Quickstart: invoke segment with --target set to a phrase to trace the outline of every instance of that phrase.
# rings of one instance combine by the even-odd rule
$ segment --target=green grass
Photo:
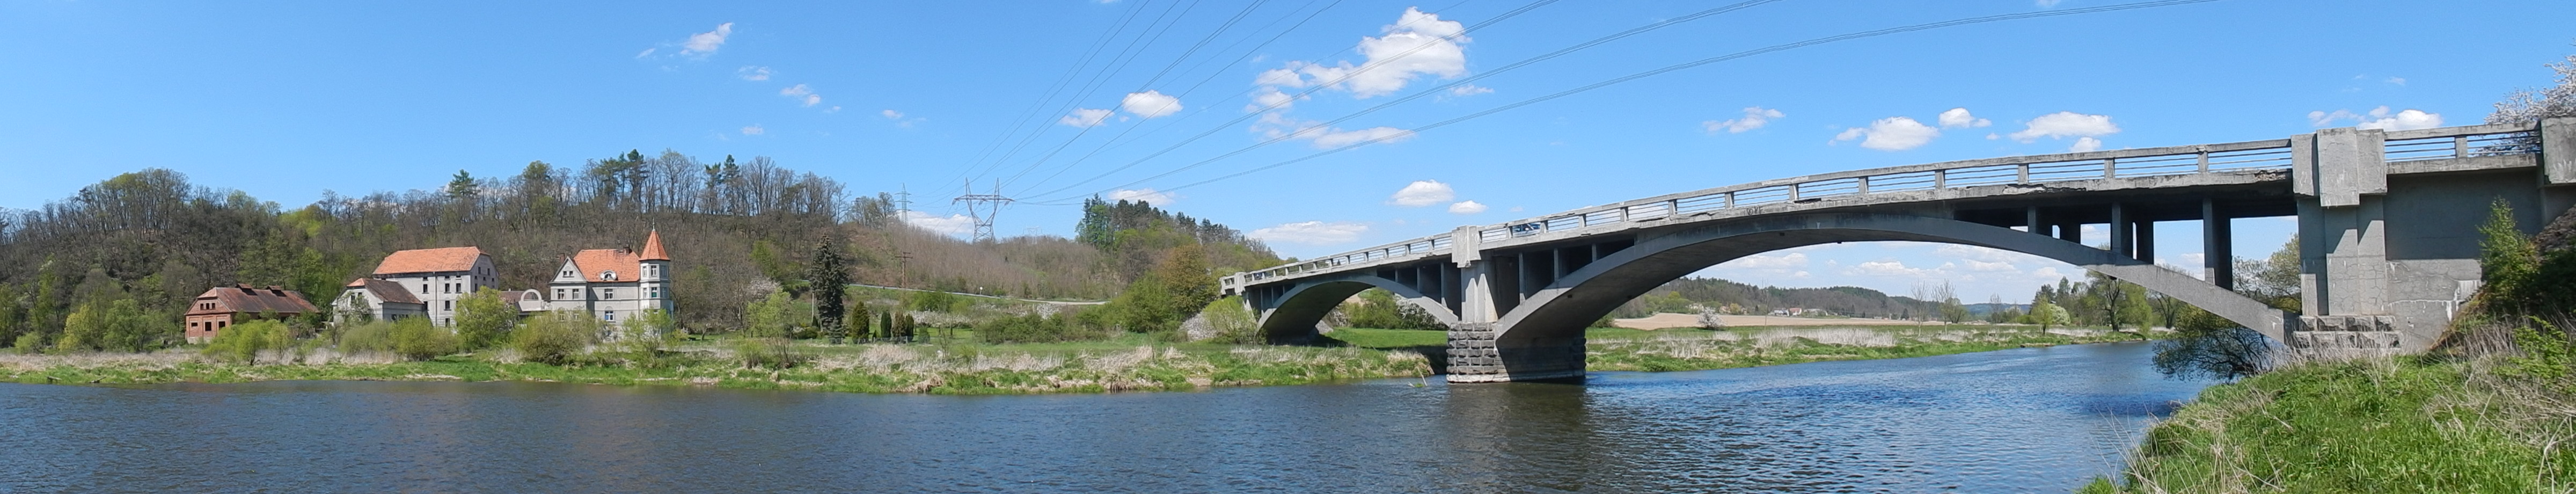
[[[2122,492],[2433,493],[2515,493],[2576,491],[2568,470],[2576,467],[2576,449],[2567,448],[2572,411],[2536,395],[2515,393],[2508,383],[2478,377],[2475,364],[2403,358],[2298,365],[2205,390],[2197,400],[2151,430],[2123,480]],[[2536,444],[2556,445],[2546,452]],[[2087,491],[2109,492],[2105,485]]]

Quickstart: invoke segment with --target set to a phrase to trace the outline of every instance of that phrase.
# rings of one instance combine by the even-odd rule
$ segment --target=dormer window
[[[601,271],[600,278],[607,281],[615,281],[617,278],[615,271]]]

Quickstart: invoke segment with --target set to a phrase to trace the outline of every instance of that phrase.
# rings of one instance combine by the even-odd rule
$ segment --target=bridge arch
[[[1350,274],[1312,280],[1302,280],[1265,304],[1255,301],[1263,336],[1274,342],[1297,341],[1314,335],[1318,324],[1334,309],[1350,297],[1371,288],[1385,289],[1393,294],[1396,300],[1423,309],[1444,326],[1456,326],[1460,320],[1454,311],[1441,302],[1397,281],[1370,274]]]
[[[1570,272],[1526,299],[1496,321],[1495,346],[1502,349],[1580,346],[1583,327],[1624,303],[1668,282],[1713,265],[1759,253],[1818,244],[1863,241],[1913,241],[1982,246],[2051,258],[2127,281],[2206,310],[2282,342],[2290,314],[2196,278],[2097,248],[2002,227],[1934,217],[1862,213],[1821,213],[1751,218],[1694,228],[1638,239],[1635,245]]]

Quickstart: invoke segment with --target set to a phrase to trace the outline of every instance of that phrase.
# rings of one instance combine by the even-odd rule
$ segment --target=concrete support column
[[[2081,224],[2077,223],[2062,223],[2057,226],[2056,236],[2061,240],[2073,243],[2082,244]]]
[[[2026,220],[2024,224],[2027,232],[2035,234],[2047,235],[2045,227],[2041,222],[2040,212],[2038,206],[2030,206],[2026,208]]]
[[[2132,232],[2132,225],[2125,210],[2124,204],[2114,203],[2110,207],[2110,219],[2107,227],[2110,231],[2109,249],[2114,254],[2122,257],[2135,258],[2134,239]]]
[[[2203,228],[2205,274],[2208,280],[2221,288],[2232,289],[2234,278],[2232,248],[2232,220],[2225,216],[2213,199],[2203,199],[2201,217]]]
[[[2383,131],[2342,128],[2321,130],[2314,135],[2293,137],[2293,190],[2300,196],[2298,206],[2303,314],[2284,343],[2297,351],[2326,354],[2428,349],[2442,329],[2436,325],[2402,332],[2395,323],[2399,319],[2422,319],[2391,313],[2389,301],[2394,266],[2388,255],[2386,214],[2387,174]],[[2448,313],[2435,317],[2447,323]]]
[[[2156,262],[2155,249],[2155,223],[2150,221],[2138,221],[2133,223],[2135,231],[2134,235],[2135,243],[2135,258],[2152,264]]]

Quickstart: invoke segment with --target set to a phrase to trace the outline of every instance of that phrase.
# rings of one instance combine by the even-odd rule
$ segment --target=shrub
[[[1198,312],[1208,325],[1211,334],[1209,341],[1225,343],[1246,344],[1263,343],[1264,339],[1253,313],[1240,297],[1224,297],[1209,303]]]
[[[506,343],[510,338],[509,331],[519,323],[519,309],[503,299],[498,291],[486,287],[458,301],[455,331],[463,348],[469,350],[486,348]]]
[[[436,357],[455,353],[460,350],[460,343],[456,335],[448,330],[431,325],[427,318],[409,318],[393,323],[391,331],[392,348],[395,353],[409,360],[428,360]]]
[[[14,348],[21,354],[36,354],[42,352],[46,346],[46,338],[42,333],[30,332],[19,335],[14,342]]]
[[[813,307],[809,304],[795,299],[785,292],[775,292],[762,299],[753,301],[746,306],[745,314],[746,324],[743,335],[754,337],[787,337],[798,331],[800,326],[813,320]]]
[[[589,317],[588,311],[562,311],[530,319],[526,324],[513,331],[512,344],[524,360],[552,365],[562,365],[589,346],[599,331],[599,322]]]
[[[738,357],[746,368],[758,368],[785,369],[810,362],[813,357],[795,350],[792,342],[783,338],[742,338],[736,340],[733,345]]]
[[[951,293],[939,291],[914,291],[907,294],[905,304],[910,308],[916,310],[945,313],[954,311],[964,302],[963,298]]]
[[[388,352],[394,349],[392,334],[392,321],[374,320],[368,322],[344,325],[336,331],[335,344],[338,350],[343,353],[376,352]]]
[[[223,360],[255,365],[261,351],[285,349],[295,344],[284,324],[271,320],[254,320],[222,329],[203,351],[205,355]]]
[[[1071,318],[1065,315],[1050,316],[1031,314],[992,319],[976,326],[976,336],[987,343],[1035,343],[1073,341],[1105,338],[1107,334],[1069,323]]]

